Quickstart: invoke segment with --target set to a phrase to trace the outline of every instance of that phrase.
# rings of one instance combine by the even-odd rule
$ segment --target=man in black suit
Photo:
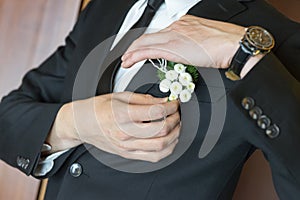
[[[98,74],[102,73],[101,62],[108,57],[111,46],[116,38],[106,39],[118,33],[123,24],[127,23],[128,11],[144,5],[142,1],[109,1],[93,0],[81,15],[74,29],[66,40],[66,45],[60,48],[38,68],[29,72],[25,77],[20,88],[12,92],[2,100],[0,108],[0,158],[27,174],[50,178],[45,199],[222,199],[230,199],[244,163],[256,148],[260,148],[270,163],[277,192],[281,199],[298,199],[300,195],[300,162],[296,155],[300,150],[299,120],[300,116],[300,81],[300,52],[299,25],[286,19],[263,1],[209,0],[195,1],[195,4],[174,14],[189,14],[194,16],[185,16],[158,34],[150,34],[139,39],[131,46],[123,58],[123,67],[129,67],[134,63],[145,58],[157,58],[157,54],[169,60],[199,66],[211,67],[200,71],[200,76],[196,86],[194,99],[180,107],[178,102],[167,102],[157,87],[154,68],[143,66],[132,79],[126,90],[136,93],[122,92],[113,94],[99,91],[97,97],[93,96],[97,88]],[[257,44],[252,44],[250,40],[243,41],[240,48],[238,41],[245,33],[244,27],[256,25],[266,28],[275,37],[276,45],[269,54],[263,47],[258,47],[262,54],[255,55],[253,47],[266,39],[264,30],[257,35]],[[213,148],[205,153],[199,150],[205,142],[209,131],[219,132],[213,128],[217,121],[209,122],[215,117],[214,108],[225,109],[225,113],[221,131]],[[178,33],[200,43],[204,57],[193,59],[197,53],[182,55],[182,59],[175,56],[185,53],[186,44],[193,44],[187,39],[178,41]],[[62,153],[47,165],[46,173],[39,173],[45,169],[41,152],[46,156],[58,152]],[[171,45],[179,50],[172,54],[163,54],[154,44],[161,43],[160,50],[167,52]],[[163,44],[164,33],[168,33],[171,43]],[[91,54],[100,58],[97,62],[88,62]],[[213,78],[216,73],[220,75],[221,85]],[[204,30],[198,35],[194,30],[200,27]],[[224,33],[224,37],[218,38],[218,32]],[[159,98],[137,93],[149,93]],[[221,43],[223,52],[217,51]],[[206,20],[207,18],[230,23]],[[158,9],[163,9],[168,0]],[[87,71],[81,70],[87,66]],[[190,48],[197,49],[197,45]],[[96,77],[89,77],[96,73]]]

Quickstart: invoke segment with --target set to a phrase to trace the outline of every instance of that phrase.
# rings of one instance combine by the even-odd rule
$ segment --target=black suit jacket
[[[258,25],[265,27],[275,36],[276,45],[272,53],[266,56],[242,81],[232,82],[224,78],[224,70],[208,69],[201,69],[202,74],[212,75],[216,72],[220,72],[225,88],[201,77],[197,84],[196,97],[192,102],[182,106],[183,116],[197,116],[193,106],[200,110],[201,114],[198,119],[191,120],[191,124],[198,127],[186,151],[176,161],[162,169],[145,173],[129,173],[116,170],[98,161],[93,155],[100,155],[112,159],[119,159],[123,163],[131,162],[113,155],[107,154],[88,145],[74,148],[56,160],[54,169],[46,176],[50,176],[46,199],[103,199],[107,200],[128,199],[230,199],[244,163],[256,148],[262,149],[271,166],[276,189],[281,199],[298,199],[300,195],[300,162],[297,155],[300,150],[300,84],[300,26],[284,17],[263,1],[239,0],[204,0],[189,11],[189,14],[239,24],[243,26]],[[28,175],[33,174],[39,158],[42,145],[55,119],[57,112],[64,103],[93,96],[95,81],[87,78],[82,87],[86,91],[74,96],[73,89],[77,74],[85,58],[98,44],[117,33],[130,7],[134,4],[135,0],[122,1],[114,0],[93,0],[81,15],[74,29],[66,39],[66,45],[61,47],[38,68],[30,71],[24,78],[21,86],[3,99],[0,105],[0,158],[12,166],[16,167]],[[221,135],[216,145],[206,157],[199,159],[198,154],[213,115],[212,107],[223,104],[226,98],[226,115]],[[248,113],[240,104],[244,97],[252,97],[265,114],[280,127],[280,135],[273,139],[266,136],[265,131],[258,127],[256,121],[251,119]],[[160,96],[154,79],[152,84],[140,87],[139,92],[149,93]],[[129,86],[127,90],[135,90],[145,72],[150,76],[144,66]],[[77,179],[68,172],[73,163],[79,163],[84,171]],[[98,60],[105,58],[109,49],[103,47]],[[180,142],[184,143],[187,133],[182,130]],[[93,63],[90,70],[97,70],[100,63]],[[109,47],[110,41],[103,46]],[[184,127],[186,123],[182,117]]]

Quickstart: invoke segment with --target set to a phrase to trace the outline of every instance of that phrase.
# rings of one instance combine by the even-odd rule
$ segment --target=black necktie
[[[111,53],[109,54],[114,54],[116,51],[120,53],[121,51],[121,56],[127,50],[131,43],[144,33],[151,21],[155,13],[163,2],[165,0],[149,0],[145,10],[140,19],[132,26],[130,30],[135,29],[134,31],[128,31],[113,49]],[[121,61],[121,57],[118,57],[117,59],[110,64],[104,72],[98,84],[97,89],[97,95],[111,93],[112,91],[115,73],[120,65]]]

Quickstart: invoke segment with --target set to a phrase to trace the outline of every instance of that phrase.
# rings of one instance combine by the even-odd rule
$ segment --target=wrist
[[[75,125],[72,108],[72,103],[67,103],[62,106],[58,112],[56,118],[48,136],[45,142],[49,144],[53,147],[49,153],[53,153],[55,152],[64,150],[77,146],[82,143],[78,137],[77,131],[76,130]]]
[[[227,78],[233,81],[236,81],[241,79],[260,61],[266,54],[270,52],[273,47],[274,47],[275,43],[273,36],[265,29],[261,27],[255,26],[251,26],[246,29],[246,33],[239,43],[241,44],[239,48],[232,59],[229,68],[225,74]]]
[[[253,68],[266,54],[260,54],[255,56],[254,56],[249,59],[241,71],[240,76],[242,80]]]

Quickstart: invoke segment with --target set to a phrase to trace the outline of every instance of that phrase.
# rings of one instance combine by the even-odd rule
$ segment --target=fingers
[[[126,103],[132,104],[147,105],[154,104],[158,104],[167,102],[167,98],[157,98],[152,96],[148,94],[143,94],[128,92],[122,92],[120,93],[114,93],[112,98],[113,98],[117,99]]]
[[[111,152],[119,155],[125,158],[130,159],[147,161],[152,162],[157,162],[164,158],[168,156],[174,151],[175,147],[178,142],[178,139],[180,135],[180,127],[181,129],[179,113],[177,112],[166,119],[165,126],[162,128],[160,133],[154,138],[133,138],[135,137],[125,138],[129,135],[123,133],[119,133],[117,139],[111,140],[113,145],[115,146]]]
[[[133,43],[127,50],[122,57],[122,61],[123,61],[121,65],[122,67],[127,68],[131,66],[135,63],[143,60],[151,58],[152,59],[159,58],[163,58],[171,60],[175,57],[177,56],[172,56],[172,51],[171,49],[172,43],[169,38],[175,38],[176,36],[174,33],[170,32],[165,32],[161,31],[159,32],[150,34],[146,34],[142,36],[133,42]]]
[[[147,59],[154,59],[161,58],[175,62],[182,62],[182,56],[180,55],[175,51],[174,50],[173,43],[168,43],[164,44],[154,44],[150,46],[143,47],[130,51],[123,56],[121,66],[124,68],[128,68],[140,61]],[[188,63],[190,61],[186,60],[185,59],[184,63]]]
[[[193,27],[188,26],[189,23],[182,21],[177,21],[166,28],[156,33],[146,34],[135,40],[122,57],[121,67],[128,68],[140,61],[147,59],[154,59],[161,58],[175,62],[178,62],[188,64],[192,64],[190,61],[196,59],[192,56],[196,50],[200,55],[198,44],[189,34],[195,32]]]
[[[170,155],[174,150],[179,138],[181,125],[180,124],[180,116],[178,111],[167,117],[164,122],[156,121],[154,122],[144,123],[150,127],[143,129],[138,126],[129,126],[128,129],[129,133],[125,133],[121,131],[117,132],[110,139],[111,143],[115,146],[111,152],[119,155],[125,158],[130,159],[147,161],[152,162],[157,162],[166,157]],[[151,132],[151,130],[156,129],[161,130],[156,132],[154,136],[149,138],[145,137],[145,134],[149,134],[146,132]],[[134,132],[138,132],[140,137],[141,138],[137,138],[138,133],[133,137],[129,136]]]
[[[124,157],[128,159],[132,159],[137,160],[147,161],[155,163],[158,162],[164,158],[165,158],[171,154],[172,154],[178,142],[178,140],[175,141],[162,151],[158,152],[153,152],[135,151],[127,153]]]
[[[119,155],[127,159],[139,160],[152,162],[155,163],[170,155],[174,150],[178,142],[178,139],[175,140],[175,141],[161,151],[138,151],[126,151],[122,150],[118,152]]]
[[[177,112],[175,113],[170,116],[166,118],[164,125],[160,131],[155,137],[162,137],[167,135],[176,127],[180,124],[180,116],[179,112]]]
[[[132,138],[129,140],[124,141],[120,142],[116,145],[120,148],[127,151],[162,151],[166,148],[170,146],[174,141],[178,139],[180,132],[180,125],[178,124],[170,133],[162,137],[144,139],[140,139]]]
[[[113,114],[110,119],[108,123],[112,123],[115,128],[105,129],[106,130],[113,133],[110,135],[115,135],[117,140],[121,140],[132,138],[150,138],[164,136],[168,134],[180,121],[179,108],[179,101],[166,102],[157,104],[150,104],[155,102],[161,102],[161,99],[157,100],[158,99],[148,95],[134,94],[132,93],[127,92],[123,93],[119,93],[117,98],[116,96],[114,101],[110,104]],[[120,101],[120,99],[128,101],[130,98],[130,103],[137,103],[135,104],[130,104]],[[103,126],[107,126],[107,123],[102,123]],[[103,122],[103,119],[99,121]],[[132,98],[128,97],[131,96]]]
[[[128,92],[119,93],[113,94],[113,100],[110,106],[113,111],[116,122],[125,123],[140,122],[147,121],[151,121],[161,119],[173,114],[178,110],[179,106],[179,102],[177,101],[167,102],[167,98],[156,98],[149,95],[140,94]]]
[[[166,117],[178,111],[179,105],[178,101],[171,101],[173,102],[168,102],[163,104],[145,105],[128,105],[128,113],[130,120],[130,121],[137,122],[149,121],[158,120]]]
[[[179,103],[175,101],[173,102],[164,102],[166,101],[149,95],[135,94],[127,92],[111,95],[102,95],[86,100],[82,100],[77,103],[88,105],[83,107],[82,111],[89,110],[87,106],[93,107],[91,114],[96,115],[96,122],[92,121],[93,116],[80,114],[84,120],[92,123],[82,123],[86,126],[80,129],[80,138],[85,143],[91,144],[102,150],[119,155],[125,158],[156,162],[164,158],[172,153],[177,143],[180,132],[180,126]]]
[[[177,112],[169,116],[165,119],[163,120],[146,123],[129,123],[121,127],[121,131],[125,134],[132,137],[133,138],[154,138],[163,137],[169,134],[180,122],[180,116],[178,110]]]

